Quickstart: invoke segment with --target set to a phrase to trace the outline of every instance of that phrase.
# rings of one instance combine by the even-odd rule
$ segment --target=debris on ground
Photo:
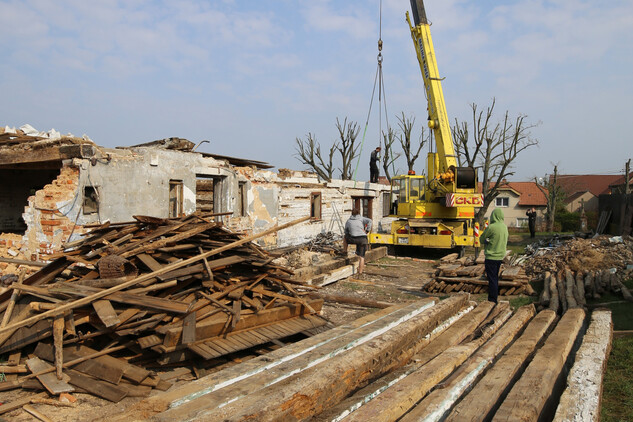
[[[0,296],[0,309],[4,311],[0,328],[0,354],[9,355],[9,361],[2,368],[8,380],[0,385],[0,392],[18,388],[44,392],[43,398],[74,392],[86,392],[116,403],[126,396],[148,395],[152,389],[167,390],[172,384],[169,379],[159,377],[155,371],[193,365],[201,375],[222,356],[301,333],[306,334],[327,322],[318,316],[324,300],[307,297],[314,288],[292,278],[292,270],[272,263],[273,257],[250,241],[266,233],[243,238],[223,227],[221,223],[195,214],[184,218],[171,219],[137,216],[135,222],[98,225],[82,239],[67,245],[65,250],[53,256],[53,261],[30,277],[22,270],[18,276],[3,278],[9,289]],[[10,407],[0,406],[0,413],[6,413]]]
[[[532,279],[543,280],[544,288],[539,301],[541,307],[545,307],[562,312],[569,308],[586,306],[586,299],[598,299],[606,292],[611,292],[633,302],[633,297],[623,282],[633,276],[633,271],[630,267],[633,262],[633,239],[628,236],[612,236],[603,235],[588,239],[572,236],[565,238],[554,238],[534,243],[526,247],[526,254],[522,260],[522,264]]]

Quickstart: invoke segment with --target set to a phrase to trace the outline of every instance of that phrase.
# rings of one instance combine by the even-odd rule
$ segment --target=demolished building
[[[204,213],[223,214],[220,218],[228,227],[253,235],[302,216],[311,215],[312,219],[293,230],[276,233],[261,239],[259,243],[266,248],[277,248],[304,243],[319,233],[330,231],[341,233],[345,221],[354,205],[361,207],[363,215],[376,220],[386,216],[389,209],[389,185],[337,180],[329,182],[320,181],[314,173],[282,169],[277,172],[271,170],[272,166],[263,162],[195,151],[195,144],[185,139],[171,138],[128,147],[103,148],[86,136],[62,135],[55,131],[39,132],[26,124],[19,129],[0,128],[0,199],[0,233],[22,233],[21,252],[27,260],[45,260],[65,243],[75,240],[89,227],[106,222],[123,222],[133,220],[133,215],[146,215],[163,218],[178,217],[200,211]]]

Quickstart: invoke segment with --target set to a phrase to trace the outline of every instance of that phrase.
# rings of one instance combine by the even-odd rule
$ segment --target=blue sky
[[[107,147],[124,146],[175,136],[198,142],[204,139],[212,141],[199,147],[202,151],[266,161],[280,168],[303,169],[294,156],[295,139],[312,132],[325,148],[337,137],[336,118],[354,120],[364,127],[375,75],[380,0],[341,0],[162,1],[0,0],[0,77],[2,125],[19,126],[28,123],[40,130],[56,129],[63,133],[86,134],[99,144]],[[485,108],[495,96],[499,120],[507,109],[511,115],[525,114],[529,123],[538,124],[531,133],[540,143],[517,159],[513,180],[526,180],[551,172],[555,163],[563,173],[619,173],[633,153],[630,123],[633,111],[633,1],[579,0],[540,1],[536,0],[497,1],[427,0],[425,4],[432,32],[450,120],[469,120],[471,102]],[[410,7],[408,0],[383,0],[382,12],[383,66],[389,123],[394,127],[399,113],[416,117],[416,135],[426,119],[426,104],[419,70],[404,14]],[[379,143],[377,107],[375,103],[360,160],[358,178],[367,180],[369,152]]]

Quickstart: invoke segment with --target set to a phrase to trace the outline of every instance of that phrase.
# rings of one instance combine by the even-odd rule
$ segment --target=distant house
[[[534,207],[537,212],[537,229],[542,222],[547,203],[547,198],[534,182],[509,182],[499,188],[499,194],[489,208],[485,216],[488,219],[495,208],[501,208],[504,212],[505,222],[508,227],[522,227],[527,226],[528,221],[526,213],[530,208]]]
[[[624,194],[625,192],[625,188],[626,182],[624,174],[615,181],[609,185],[609,187],[611,191],[611,193],[618,194]],[[633,173],[629,173],[629,189],[633,191]]]
[[[610,186],[617,181],[623,179],[623,176],[615,175],[557,175],[557,183],[562,189],[565,195],[564,201],[566,209],[570,212],[579,212],[583,209],[587,212],[598,212],[598,197],[602,194],[610,194],[611,190]],[[553,176],[550,176],[550,182],[552,182]]]

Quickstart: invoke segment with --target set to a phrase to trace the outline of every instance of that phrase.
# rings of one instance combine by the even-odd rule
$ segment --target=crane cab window
[[[420,178],[410,179],[409,200],[416,201],[424,198],[424,180]]]
[[[407,185],[408,187],[407,179],[392,179],[392,192],[397,195],[397,202],[400,203],[408,202],[408,198]]]

